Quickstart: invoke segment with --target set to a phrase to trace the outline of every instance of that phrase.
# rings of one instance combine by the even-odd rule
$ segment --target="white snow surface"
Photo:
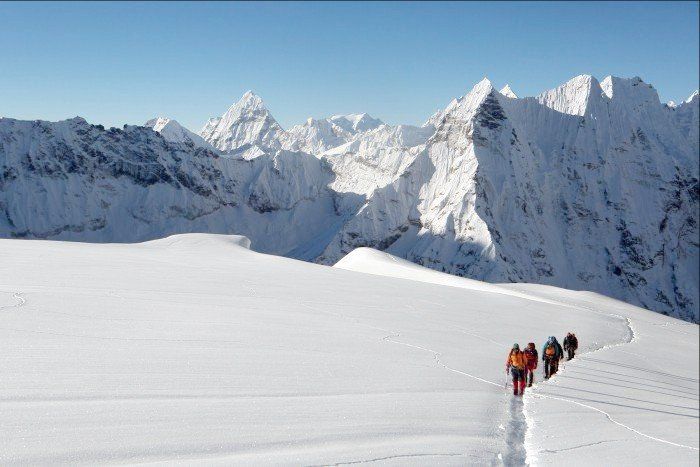
[[[509,295],[528,300],[533,300],[532,296],[493,284],[447,274],[426,268],[398,257],[370,248],[358,248],[334,265],[335,268],[368,273],[372,274],[435,284],[439,285],[464,288],[470,290]],[[558,304],[538,297],[536,301],[541,302],[545,301],[552,304]]]
[[[140,463],[199,465],[326,465],[379,462],[388,465],[591,465],[698,465],[698,327],[598,295],[535,285],[495,286],[445,275],[369,249],[357,249],[334,268],[253,252],[246,237],[190,234],[137,244],[95,244],[33,240],[0,240],[0,256],[5,274],[0,274],[0,408],[0,464],[9,465]],[[582,352],[553,379],[528,390],[523,399],[513,397],[505,385],[504,360],[512,342],[541,344],[548,335],[562,336],[572,329],[579,338]]]

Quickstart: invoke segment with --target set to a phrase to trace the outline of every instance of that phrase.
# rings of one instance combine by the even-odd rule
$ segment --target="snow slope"
[[[188,234],[137,244],[96,244],[30,240],[0,240],[0,355],[0,413],[0,464],[37,464],[156,463],[244,465],[276,464],[309,465],[379,461],[389,465],[521,464],[527,460],[542,464],[581,463],[605,459],[617,465],[696,465],[698,453],[698,327],[593,294],[571,292],[546,286],[487,286],[425,270],[380,253],[357,250],[342,261],[351,271],[252,252],[244,237]],[[562,335],[574,329],[587,353],[569,364],[557,378],[526,395],[523,403],[504,391],[503,361],[511,342],[543,341],[550,334]]]
[[[674,463],[679,449],[685,450],[688,464],[698,460],[698,422],[700,406],[698,399],[698,326],[676,320],[665,320],[647,311],[594,293],[580,292],[533,284],[514,284],[492,285],[448,275],[424,268],[386,253],[361,247],[345,257],[335,267],[385,276],[494,293],[522,292],[519,297],[587,310],[591,313],[615,317],[627,325],[627,337],[616,343],[593,342],[582,346],[581,353],[572,361],[564,363],[561,372],[550,381],[536,384],[528,393],[522,406],[513,403],[522,413],[523,419],[512,421],[508,428],[517,431],[522,429],[517,423],[525,421],[525,451],[504,460],[519,463],[524,453],[526,463],[538,465],[590,465],[593,458],[614,465]],[[656,445],[653,456],[641,456],[637,462],[629,451],[638,449],[639,439],[646,439]],[[624,430],[638,436],[634,441],[619,433]],[[601,426],[601,417],[611,425]]]

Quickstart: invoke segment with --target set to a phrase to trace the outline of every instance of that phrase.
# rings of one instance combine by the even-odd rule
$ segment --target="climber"
[[[567,352],[568,356],[567,360],[570,360],[574,358],[574,354],[578,347],[578,341],[574,333],[569,332],[563,341],[563,349]]]
[[[513,391],[514,395],[523,395],[525,387],[525,373],[526,363],[524,354],[520,351],[518,343],[513,345],[507,359],[506,373],[510,372],[513,380]]]
[[[559,362],[563,356],[563,349],[554,336],[550,336],[542,349],[542,358],[545,364],[545,379],[548,379],[557,372]]]
[[[523,353],[525,357],[527,386],[531,387],[534,381],[534,371],[537,367],[538,363],[538,353],[534,343],[530,342],[526,348]]]

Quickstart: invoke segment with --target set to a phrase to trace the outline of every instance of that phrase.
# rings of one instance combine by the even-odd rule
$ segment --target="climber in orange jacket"
[[[523,352],[519,350],[519,345],[515,343],[508,356],[506,364],[506,371],[511,373],[513,380],[513,391],[514,395],[523,395],[526,383],[526,364],[527,366],[526,358]]]

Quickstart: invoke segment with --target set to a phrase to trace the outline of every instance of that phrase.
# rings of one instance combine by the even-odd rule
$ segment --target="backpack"
[[[546,346],[545,351],[545,355],[548,357],[552,357],[556,356],[556,348],[554,344],[552,343],[550,343]]]
[[[530,365],[536,364],[538,357],[537,351],[538,350],[529,348],[522,352],[523,353],[526,359],[526,363]]]
[[[509,355],[508,361],[510,365],[515,368],[522,369],[525,365],[525,357],[522,351],[513,351],[513,349]]]

